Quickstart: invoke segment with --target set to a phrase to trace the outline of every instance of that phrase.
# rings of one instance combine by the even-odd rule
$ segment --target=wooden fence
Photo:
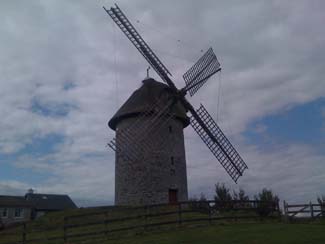
[[[84,213],[65,216],[61,226],[54,226],[50,228],[30,223],[25,223],[19,227],[21,230],[19,234],[16,231],[16,235],[20,235],[19,239],[4,244],[23,243],[21,244],[38,243],[84,243],[96,243],[95,239],[97,238],[99,242],[105,239],[112,239],[127,235],[133,235],[140,232],[149,231],[158,227],[176,228],[180,226],[185,226],[202,223],[211,224],[218,221],[229,221],[234,222],[242,220],[253,221],[269,218],[279,219],[280,215],[279,202],[247,201],[229,201],[225,202],[207,201],[189,201],[187,202],[182,202],[172,205],[164,204],[135,207],[106,207],[89,209],[85,209]],[[4,243],[0,241],[0,244]],[[5,234],[10,235],[10,233]]]
[[[293,204],[291,205],[284,201],[284,214],[287,219],[287,220],[291,220],[299,218],[309,218],[313,219],[323,217],[325,217],[325,205],[318,204],[314,204],[311,202],[307,204]]]

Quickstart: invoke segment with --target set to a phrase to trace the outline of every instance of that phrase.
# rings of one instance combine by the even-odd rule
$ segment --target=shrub
[[[238,201],[240,201],[236,203],[236,206],[240,208],[246,208],[251,207],[251,204],[247,201],[249,201],[249,195],[248,197],[243,189],[239,189],[239,192],[233,191],[233,200]]]
[[[232,203],[231,201],[233,200],[231,195],[230,193],[230,189],[226,187],[224,183],[217,183],[215,186],[215,192],[216,194],[214,198],[215,200],[216,208],[219,209],[228,209],[232,208]]]
[[[232,199],[232,197],[230,193],[230,189],[226,187],[224,183],[217,183],[215,186],[215,192],[216,194],[214,198],[215,198],[215,201],[231,201]]]
[[[257,212],[261,217],[265,217],[270,215],[275,211],[279,200],[278,196],[273,193],[272,190],[269,190],[265,188],[261,189],[263,190],[256,196],[255,194],[255,200],[259,201],[257,205]]]

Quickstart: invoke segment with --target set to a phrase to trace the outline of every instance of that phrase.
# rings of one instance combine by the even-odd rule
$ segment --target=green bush
[[[278,204],[279,199],[278,196],[273,193],[272,190],[269,190],[265,188],[263,188],[262,191],[255,196],[255,200],[260,202],[257,203],[257,213],[262,217],[264,217],[272,215],[276,209]]]

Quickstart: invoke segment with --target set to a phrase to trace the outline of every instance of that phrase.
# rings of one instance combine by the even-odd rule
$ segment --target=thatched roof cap
[[[111,129],[115,130],[118,123],[122,120],[126,118],[133,117],[150,110],[151,106],[159,99],[159,104],[163,105],[167,103],[168,95],[172,95],[170,88],[166,85],[151,78],[144,80],[142,86],[133,93],[110,120],[108,124]],[[182,121],[185,128],[189,123],[189,119],[186,114],[184,107],[178,102],[175,106],[174,104],[172,111],[176,118]]]

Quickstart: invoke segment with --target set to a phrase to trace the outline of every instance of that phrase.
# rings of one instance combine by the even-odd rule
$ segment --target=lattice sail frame
[[[212,48],[209,48],[207,52],[183,75],[183,79],[185,80],[186,85],[184,89],[189,92],[192,97],[205,83],[210,77],[216,73],[221,70],[220,64],[215,54],[214,53]]]
[[[209,136],[198,122],[193,116],[189,119],[192,126],[197,133],[210,150],[234,181],[237,182],[238,178],[243,174],[244,170],[248,168],[246,164],[218,126],[211,116],[207,111],[201,103],[199,110],[198,108],[196,111],[197,113],[204,122],[209,130],[214,136],[216,140],[214,140]]]
[[[115,8],[111,7],[109,11],[104,7],[104,9],[132,43],[138,50],[162,79],[164,81],[169,84],[170,78],[169,80],[168,74],[171,75],[169,71],[147,44],[136,30],[134,27],[126,17],[119,7],[115,3]]]
[[[171,98],[163,107],[161,100],[157,99],[156,102],[146,109],[146,111],[138,115],[136,121],[131,124],[126,128],[118,132],[119,138],[114,137],[107,145],[112,149],[120,156],[127,160],[134,161],[141,160],[148,154],[157,148],[157,145],[164,147],[168,140],[167,139],[168,134],[166,133],[161,134],[159,130],[169,123],[170,120],[174,118],[174,115],[171,110],[173,106],[174,102]],[[150,120],[150,124],[148,124],[148,120]],[[117,144],[117,139],[119,141]]]

